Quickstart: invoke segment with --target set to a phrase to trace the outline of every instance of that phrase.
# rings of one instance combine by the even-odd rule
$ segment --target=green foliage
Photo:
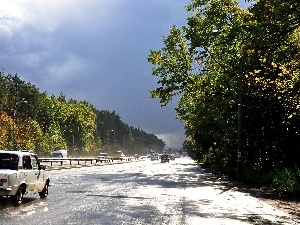
[[[298,180],[297,182],[296,174],[290,170],[285,168],[285,169],[282,170],[277,172],[274,172],[271,174],[272,178],[271,188],[275,190],[280,193],[287,194],[300,194],[300,186]],[[298,175],[299,177],[299,171],[297,171]]]
[[[265,173],[259,170],[251,168],[243,168],[243,174],[241,180],[246,184],[251,185],[262,190],[262,191],[278,193],[279,194],[289,196],[299,196],[300,192],[300,186],[296,176],[300,176],[300,171],[297,170],[296,172],[290,169],[285,168],[281,170],[270,172]]]
[[[1,129],[0,140],[0,149],[12,149],[12,128],[14,125],[12,118],[8,116],[5,112],[0,112],[0,125]]]
[[[253,168],[245,167],[245,165],[241,165],[240,170],[241,168],[242,173],[241,173],[242,175],[240,179],[246,184],[255,186],[257,188],[264,188],[268,187],[269,188],[266,188],[270,190],[271,188],[270,184],[272,183],[272,174],[270,173],[263,173],[261,170]],[[235,175],[232,177],[234,178],[237,176]]]
[[[232,171],[236,166],[238,143],[238,125],[242,125],[240,132],[240,149],[242,153],[242,161],[245,168],[249,168],[253,171],[260,171],[266,174],[273,171],[280,171],[284,168],[288,169],[299,166],[300,132],[299,133],[300,115],[299,90],[300,86],[299,65],[300,40],[299,35],[300,2],[295,0],[290,1],[278,0],[254,1],[252,6],[246,10],[239,7],[237,1],[231,0],[192,0],[187,9],[190,14],[185,27],[179,28],[172,26],[169,35],[163,39],[164,47],[157,51],[151,50],[147,60],[153,64],[153,75],[159,77],[159,87],[151,91],[151,97],[160,99],[163,106],[171,101],[173,96],[179,94],[181,98],[176,109],[177,117],[184,122],[188,144],[193,149],[189,151],[193,158],[199,161],[207,158],[210,166],[222,171]],[[241,101],[241,108],[240,120],[238,120],[238,105]],[[259,179],[254,174],[250,174],[251,179]]]
[[[148,61],[155,65],[152,69],[153,75],[160,76],[160,80],[157,83],[161,85],[159,88],[150,91],[152,97],[157,97],[161,99],[161,104],[165,105],[172,100],[172,96],[175,95],[180,94],[185,85],[191,69],[191,63],[192,61],[186,45],[186,40],[179,29],[174,26],[170,28],[170,36],[163,38],[163,40],[165,47],[158,51],[151,51],[151,52],[148,58]]]
[[[163,150],[165,143],[152,134],[148,134],[142,130],[126,125],[116,113],[103,110],[97,110],[89,103],[85,101],[77,101],[73,99],[67,100],[62,92],[57,99],[54,95],[50,97],[45,93],[40,93],[38,89],[34,86],[21,80],[17,74],[14,76],[1,71],[0,78],[0,126],[1,130],[0,141],[0,145],[1,149],[16,149],[14,150],[27,149],[34,150],[39,154],[43,156],[50,156],[51,152],[56,149],[69,149],[70,155],[94,155],[103,149],[124,150],[124,152],[131,154],[138,153],[146,153],[147,151],[142,152],[143,149],[151,149],[154,145],[156,150]]]
[[[107,110],[95,110],[96,116],[97,114],[96,125],[97,125],[95,135],[96,135],[96,139],[101,140],[103,150],[111,151],[111,147],[121,150],[126,154],[132,155],[136,153],[143,154],[147,154],[150,149],[156,150],[161,153],[166,144],[160,139],[158,139],[156,135],[148,133],[139,128],[132,127],[125,123],[121,121],[121,118],[117,115],[115,111],[111,112]]]

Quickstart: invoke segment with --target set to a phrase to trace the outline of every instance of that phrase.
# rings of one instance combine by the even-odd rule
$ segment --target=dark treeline
[[[164,47],[159,50],[152,50],[149,55],[148,61],[153,64],[153,75],[159,78],[159,87],[151,91],[152,97],[160,99],[162,105],[166,105],[174,95],[181,95],[180,101],[176,109],[177,115],[185,124],[185,130],[188,138],[184,145],[190,156],[212,168],[249,183],[281,192],[289,192],[300,193],[300,90],[300,2],[295,0],[286,1],[282,0],[247,1],[253,4],[247,9],[241,8],[236,0],[221,1],[217,0],[205,1],[192,0],[186,8],[189,14],[186,27],[178,28],[172,25],[169,35],[163,38]]]
[[[33,150],[43,156],[49,156],[53,150],[60,149],[68,149],[71,156],[91,155],[95,156],[99,151],[113,152],[121,149],[125,154],[145,154],[151,149],[161,152],[165,146],[165,143],[155,135],[146,132],[139,128],[136,128],[124,123],[115,111],[99,110],[88,102],[84,101],[78,101],[73,99],[67,100],[62,92],[58,97],[53,96],[48,96],[47,93],[41,93],[37,87],[20,79],[18,75],[7,74],[1,70],[0,79],[0,126],[1,130],[0,139],[0,149],[15,150]]]

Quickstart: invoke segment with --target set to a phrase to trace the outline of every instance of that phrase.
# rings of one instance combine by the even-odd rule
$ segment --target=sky
[[[165,107],[161,107],[158,99],[151,99],[149,91],[158,87],[157,82],[158,78],[153,76],[151,70],[152,65],[146,60],[151,50],[158,50],[163,46],[162,37],[168,35],[169,27],[174,24],[180,27],[186,24],[187,13],[183,7],[191,1],[187,0],[8,0],[0,0],[0,65],[7,73],[19,75],[21,79],[34,85],[42,92],[46,92],[49,96],[63,93],[67,99],[86,100],[99,110],[113,110],[120,116],[122,121],[133,127],[139,127],[148,133],[154,134],[166,142],[166,147],[180,148],[185,139],[183,123],[176,119],[174,109],[177,104],[176,100]]]

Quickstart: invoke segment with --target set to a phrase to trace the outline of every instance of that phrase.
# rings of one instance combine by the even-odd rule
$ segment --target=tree
[[[0,113],[0,126],[1,130],[0,139],[0,148],[3,149],[11,149],[13,148],[12,143],[12,134],[13,136],[12,130],[12,126],[14,126],[15,125],[11,117],[9,117],[6,113],[1,110]]]
[[[4,69],[0,73],[0,127],[1,131],[0,140],[0,145],[1,149],[18,150],[22,149],[35,150],[38,154],[49,156],[52,151],[58,149],[69,149],[71,154],[82,155],[94,155],[96,151],[103,150],[105,146],[114,151],[123,149],[130,154],[136,150],[140,152],[139,146],[162,146],[163,142],[154,135],[148,134],[141,129],[137,132],[137,136],[142,136],[147,142],[140,144],[134,143],[134,139],[131,127],[122,121],[121,118],[115,111],[111,112],[107,110],[98,110],[87,101],[78,101],[74,99],[67,100],[62,91],[57,98],[53,95],[49,97],[46,93],[40,93],[38,88],[31,84],[24,81],[17,75],[5,74]]]
[[[295,160],[300,153],[294,149],[300,149],[299,142],[299,38],[299,22],[300,2],[277,0],[258,1],[247,10],[240,8],[237,2],[232,0],[216,0],[206,1],[192,0],[186,9],[193,13],[188,19],[188,25],[180,29],[175,26],[171,27],[169,35],[163,38],[164,47],[157,51],[151,50],[147,60],[153,64],[153,75],[159,77],[159,87],[151,91],[151,96],[160,98],[162,105],[167,105],[175,94],[181,96],[178,106],[176,110],[178,118],[184,121],[186,133],[190,142],[200,159],[209,154],[218,166],[222,168],[229,168],[235,163],[238,140],[238,123],[243,124],[241,132],[241,145],[244,165],[266,171],[270,171],[293,164],[298,166],[299,162]],[[238,97],[242,97],[242,119],[238,120]]]

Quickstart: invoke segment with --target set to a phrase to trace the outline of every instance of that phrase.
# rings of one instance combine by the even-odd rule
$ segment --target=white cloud
[[[21,12],[16,6],[8,4],[6,0],[5,2],[1,2],[0,15],[0,39],[2,47],[5,45],[7,46],[12,37],[13,37],[14,31],[17,28],[20,21]]]
[[[174,130],[181,130],[181,125],[175,118],[173,107],[161,108],[158,101],[149,100],[150,95],[148,91],[156,86],[156,79],[151,76],[151,67],[146,60],[151,49],[161,48],[163,36],[167,35],[170,25],[184,21],[185,15],[182,2],[188,3],[188,0],[181,1],[167,0],[147,0],[142,3],[138,0],[0,0],[0,53],[1,65],[7,72],[13,74],[18,73],[21,78],[34,84],[43,91],[57,95],[61,92],[65,93],[68,98],[78,99],[80,97],[91,102],[96,108],[114,110],[130,125],[139,126],[146,131],[155,134],[159,133],[169,147],[176,147],[181,146],[184,139],[181,131],[173,134]]]
[[[108,10],[116,5],[109,1],[103,0],[88,0],[90,1],[82,0],[32,0],[9,0],[11,1],[1,0],[0,2],[1,6],[0,11],[0,23],[1,27],[5,27],[13,33],[19,29],[26,30],[30,29],[40,33],[48,33],[52,32],[62,23],[72,22],[76,27],[76,23],[80,22],[84,25],[88,21],[96,17],[100,20],[96,21],[101,24],[103,15],[108,15]]]
[[[3,24],[0,24],[0,41],[2,44],[3,46],[3,42],[6,46],[13,35],[13,33],[11,29],[7,26]]]
[[[64,58],[63,57],[61,62],[57,62],[53,65],[49,65],[46,70],[46,77],[43,79],[46,80],[54,85],[59,83],[61,84],[73,79],[77,76],[82,75],[86,67],[86,65],[85,60],[80,58],[77,56],[68,54]]]
[[[165,142],[166,146],[166,148],[181,148],[183,143],[185,139],[185,137],[182,130],[179,131],[171,133],[159,134],[156,136],[161,139]]]

